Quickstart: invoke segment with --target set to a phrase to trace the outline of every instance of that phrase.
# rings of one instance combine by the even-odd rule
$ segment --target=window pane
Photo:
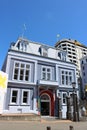
[[[64,74],[64,71],[62,71],[62,74]]]
[[[25,91],[23,93],[23,103],[27,103],[28,99],[28,93],[29,92]]]
[[[43,73],[42,78],[43,79],[47,80],[46,79],[46,73]]]
[[[26,69],[29,69],[30,67],[31,66],[27,64],[26,67]]]
[[[10,102],[15,103],[17,102],[17,97],[18,91],[14,90],[13,92],[12,90],[12,101]]]
[[[69,77],[70,83],[72,83],[72,76]]]
[[[29,70],[26,70],[25,75],[25,80],[28,81],[29,79]]]
[[[16,103],[16,97],[13,97],[12,99],[12,103]]]
[[[48,67],[47,72],[50,72],[50,69]]]
[[[66,85],[68,85],[68,76],[66,76]]]
[[[17,96],[17,91],[15,89],[12,94],[12,96]]]
[[[20,75],[23,75],[24,74],[24,70],[22,68],[20,71]]]
[[[46,68],[43,68],[43,71],[46,71]]]
[[[21,68],[24,68],[24,64],[21,64]]]
[[[15,67],[19,67],[19,63],[15,63]]]
[[[16,79],[17,81],[18,77],[18,70],[17,67],[14,71],[14,79]]]
[[[50,80],[51,79],[50,74],[49,72],[47,75],[47,80]]]
[[[69,72],[69,75],[71,75],[71,72]]]
[[[25,81],[28,81],[29,80],[28,76],[25,76]]]
[[[24,72],[24,70],[22,68],[20,71],[20,80],[23,80]]]
[[[62,75],[62,84],[64,84],[64,75]]]
[[[25,75],[29,75],[29,70],[26,70],[26,71]]]

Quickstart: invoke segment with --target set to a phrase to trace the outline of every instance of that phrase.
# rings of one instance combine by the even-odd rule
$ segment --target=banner
[[[7,88],[8,76],[7,74],[1,71],[0,72],[0,114],[2,114],[3,110],[4,99]]]

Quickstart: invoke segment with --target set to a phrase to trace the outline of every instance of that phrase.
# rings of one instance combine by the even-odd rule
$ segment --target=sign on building
[[[7,89],[8,75],[5,73],[1,71],[0,72],[0,113],[1,115],[3,111],[3,107],[5,95]]]

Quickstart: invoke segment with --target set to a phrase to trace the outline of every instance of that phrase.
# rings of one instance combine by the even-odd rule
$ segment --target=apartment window
[[[62,44],[62,46],[66,46],[66,44]]]
[[[13,79],[23,81],[24,80],[25,81],[29,81],[30,79],[30,64],[27,64],[19,62],[15,62],[14,65],[14,74]]]
[[[73,72],[69,71],[62,70],[61,73],[61,85],[70,85],[72,81],[72,73]]]
[[[45,80],[51,80],[52,78],[51,79],[52,75],[51,72],[51,68],[47,67],[42,67],[42,79]]]
[[[18,102],[18,97],[19,93],[18,89],[11,89],[11,96],[10,100],[11,98],[10,103],[13,104],[17,104]]]
[[[29,90],[22,90],[22,104],[25,105],[29,105]]]

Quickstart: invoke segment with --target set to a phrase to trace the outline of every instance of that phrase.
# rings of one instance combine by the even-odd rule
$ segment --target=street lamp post
[[[77,94],[75,92],[76,83],[74,82],[72,82],[73,92],[73,121],[79,121],[78,110],[77,111],[78,107],[77,108],[78,105],[77,98]]]
[[[69,119],[70,121],[71,117],[71,111],[70,98],[69,93],[67,93],[67,98],[66,96],[67,102],[67,113],[66,111],[67,119]]]

